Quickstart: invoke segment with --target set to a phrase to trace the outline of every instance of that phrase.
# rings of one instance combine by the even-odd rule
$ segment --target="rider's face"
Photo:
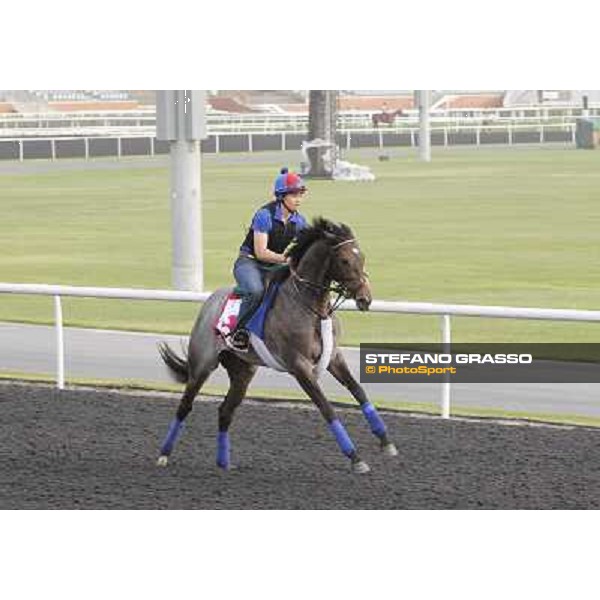
[[[301,204],[303,196],[305,192],[304,190],[299,190],[299,191],[287,194],[284,200],[284,203],[288,209],[292,212],[298,210]]]

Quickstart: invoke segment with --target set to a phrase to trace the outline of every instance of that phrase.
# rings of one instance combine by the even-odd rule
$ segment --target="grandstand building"
[[[30,158],[52,158],[143,155],[163,154],[169,151],[168,143],[156,139],[156,92],[148,90],[0,90],[0,160],[24,160]],[[600,117],[600,91],[572,90],[436,90],[431,92],[431,143],[435,146],[503,144],[508,145],[558,143],[576,145],[576,129],[581,116]],[[202,152],[252,152],[264,150],[299,150],[307,138],[309,122],[308,90],[212,90],[207,95],[207,138],[202,141]],[[419,114],[412,90],[341,90],[337,96],[336,142],[343,152],[352,148],[414,147],[418,144]]]
[[[19,113],[118,111],[136,110],[153,107],[155,103],[155,92],[146,90],[14,90],[0,92],[0,114]],[[511,109],[539,107],[558,108],[580,108],[586,95],[590,106],[600,106],[600,90],[521,90],[493,91],[437,90],[432,93],[432,111],[464,110]],[[208,111],[217,114],[308,114],[308,92],[304,90],[228,90],[224,91],[211,91],[208,96]],[[384,91],[370,91],[352,90],[339,93],[339,112],[366,112],[371,113],[384,110],[415,110],[414,97],[412,90]]]

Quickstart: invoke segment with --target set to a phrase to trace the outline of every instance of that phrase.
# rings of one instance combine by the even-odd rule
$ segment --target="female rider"
[[[236,328],[231,337],[230,342],[235,349],[243,351],[247,350],[249,345],[249,334],[245,326],[251,316],[260,303],[264,292],[264,275],[272,264],[286,264],[287,258],[284,252],[299,231],[307,226],[307,222],[298,211],[306,187],[300,176],[283,168],[276,180],[274,187],[275,200],[263,206],[255,213],[247,234],[240,248],[240,253],[234,265],[233,274],[243,297]]]

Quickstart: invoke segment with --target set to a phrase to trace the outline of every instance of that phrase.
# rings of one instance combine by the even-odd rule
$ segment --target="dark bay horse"
[[[373,127],[377,128],[380,124],[384,124],[391,125],[395,122],[396,117],[400,117],[405,116],[401,108],[393,112],[388,112],[374,113],[372,116],[372,121]]]
[[[324,348],[321,332],[321,320],[333,314],[331,295],[332,290],[354,299],[359,310],[367,311],[372,301],[370,285],[364,269],[364,257],[349,227],[319,218],[299,234],[296,244],[288,254],[291,259],[289,273],[281,284],[274,303],[266,319],[264,341],[271,353],[297,381],[321,412],[344,455],[350,460],[353,471],[360,473],[369,472],[369,466],[361,458],[341,421],[320,387],[315,367]],[[166,343],[159,347],[162,358],[176,379],[186,385],[180,404],[161,448],[158,465],[166,466],[185,419],[192,409],[194,398],[211,373],[221,364],[228,372],[230,387],[218,410],[217,465],[226,470],[230,465],[230,444],[228,431],[235,411],[240,404],[258,367],[265,364],[253,349],[243,354],[230,349],[213,327],[232,288],[222,288],[213,293],[203,305],[190,336],[187,356],[181,359]],[[389,441],[385,426],[375,407],[370,403],[362,387],[353,377],[336,342],[339,332],[338,318],[333,315],[333,349],[327,369],[345,387],[359,403],[363,413],[384,454],[390,456],[397,455],[396,447]]]

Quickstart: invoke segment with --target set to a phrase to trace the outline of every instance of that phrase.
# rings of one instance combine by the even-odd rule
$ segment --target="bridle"
[[[290,267],[290,271],[293,286],[301,301],[300,303],[321,319],[330,317],[339,307],[345,299],[352,297],[352,294],[346,285],[342,282],[333,282],[329,285],[323,285],[309,280],[298,275],[296,271]],[[324,316],[313,308],[302,301],[302,296],[298,284],[324,292],[332,292],[337,294],[337,297]],[[345,245],[356,241],[353,237],[331,246],[331,250],[336,250]]]

